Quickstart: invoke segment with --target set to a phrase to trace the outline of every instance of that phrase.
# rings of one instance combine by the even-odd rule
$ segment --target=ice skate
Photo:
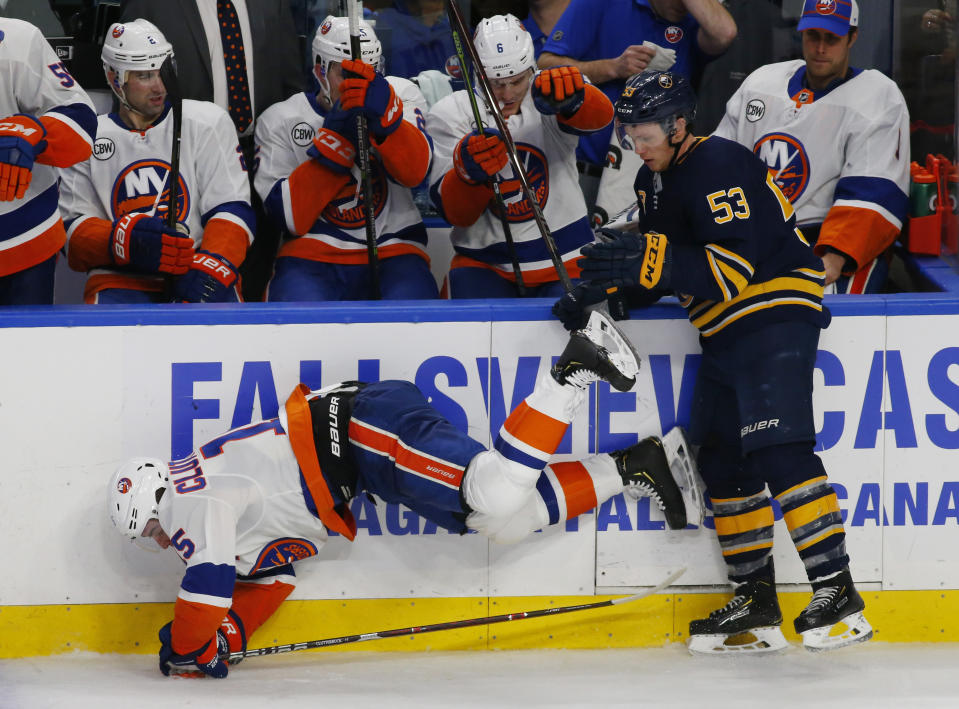
[[[865,605],[854,585],[850,573],[847,569],[828,581],[830,585],[824,586],[816,590],[809,604],[794,621],[795,630],[802,636],[804,647],[811,652],[830,650],[869,640],[873,634],[873,630],[863,614]]]
[[[737,584],[733,598],[723,607],[711,613],[707,618],[690,621],[688,647],[692,654],[717,654],[746,653],[755,654],[777,652],[787,648],[788,644],[781,630],[782,616],[779,606],[774,583],[766,579],[759,579]]]
[[[702,524],[705,510],[702,482],[698,472],[694,454],[683,429],[677,425],[667,433],[661,440],[669,467],[681,491],[686,509],[687,522],[698,526]]]
[[[640,441],[631,447],[611,453],[625,487],[625,494],[635,499],[645,496],[651,497],[665,514],[667,524],[670,529],[676,530],[685,528],[687,520],[686,508],[682,493],[674,476],[683,472],[671,470],[662,439],[651,436]]]
[[[573,332],[565,349],[552,369],[553,376],[558,382],[583,387],[594,381],[605,380],[618,391],[628,391],[634,386],[640,365],[638,356],[606,315],[594,309],[585,328]]]

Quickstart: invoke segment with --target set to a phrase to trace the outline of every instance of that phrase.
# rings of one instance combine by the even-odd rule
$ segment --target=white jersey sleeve
[[[779,188],[795,207],[799,226],[822,226],[816,249],[819,254],[830,246],[852,257],[860,268],[872,261],[891,244],[901,229],[907,213],[910,153],[908,112],[902,94],[892,81],[876,70],[854,70],[850,78],[825,92],[815,92],[803,86],[805,64],[801,59],[760,67],[748,77],[727,104],[726,114],[714,134],[739,142],[764,160]]]
[[[0,277],[31,267],[54,255],[65,244],[64,228],[58,210],[58,169],[88,159],[95,135],[96,117],[90,99],[69,73],[37,28],[21,20],[0,17],[0,120],[18,113],[29,114],[39,119],[46,131],[45,146],[33,166],[30,185],[22,198],[0,202]]]

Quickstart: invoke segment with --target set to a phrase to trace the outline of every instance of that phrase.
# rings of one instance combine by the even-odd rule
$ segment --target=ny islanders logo
[[[117,489],[121,494],[125,494],[129,492],[132,488],[132,483],[130,479],[126,477],[124,477],[117,481]]]
[[[816,12],[823,15],[835,14],[837,8],[837,4],[836,0],[818,0],[816,4]]]
[[[168,212],[170,163],[159,159],[148,159],[134,162],[121,170],[114,183],[111,194],[111,207],[114,218],[133,212],[149,212],[155,209],[154,214],[159,217],[164,218]],[[190,193],[181,173],[179,174],[177,200],[177,217],[180,222],[186,221],[191,205]]]
[[[284,565],[313,556],[318,553],[318,548],[311,541],[301,538],[285,538],[276,540],[264,546],[253,565],[249,573],[251,575],[261,570],[273,568]]]
[[[674,44],[680,42],[684,36],[684,32],[682,28],[678,26],[669,26],[665,32],[665,39],[670,43]]]
[[[772,133],[761,138],[754,147],[754,152],[767,166],[774,181],[789,201],[794,205],[808,186],[810,171],[808,153],[800,141],[793,136],[783,133]]]
[[[124,25],[119,25],[113,29],[111,33],[114,38],[119,38],[124,33],[125,29]]]
[[[525,143],[516,143],[517,156],[526,174],[531,190],[541,210],[545,208],[549,195],[549,171],[545,155],[536,147]],[[524,222],[533,219],[533,210],[529,200],[525,197],[520,180],[515,174],[511,165],[503,169],[509,174],[500,183],[501,193],[509,222]],[[490,211],[498,217],[501,213],[494,199],[489,204]]]
[[[365,228],[366,222],[366,212],[362,193],[354,176],[349,181],[321,213],[321,217],[333,225],[345,230],[352,230]],[[372,195],[374,218],[379,216],[385,207],[388,191],[388,185],[384,171],[378,160],[370,159]]]

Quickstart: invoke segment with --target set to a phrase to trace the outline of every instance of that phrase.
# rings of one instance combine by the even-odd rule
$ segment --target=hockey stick
[[[168,175],[168,207],[167,222],[168,226],[175,229],[177,225],[180,151],[182,123],[182,103],[183,99],[178,80],[175,60],[171,54],[164,61],[158,71],[167,93],[167,97],[170,101],[173,118],[173,137],[171,150],[170,169]]]
[[[490,182],[492,187],[510,258],[519,296],[526,297],[525,285],[509,223],[506,207],[501,191],[499,180],[494,175]],[[467,68],[466,58],[459,30],[451,18],[451,30],[456,52],[462,71],[475,122],[480,135],[484,135],[484,127],[473,87]],[[454,4],[456,0],[450,0],[450,4]]]
[[[540,231],[560,280],[567,292],[571,292],[574,287],[559,253],[558,249],[543,215],[540,205],[533,192],[525,171],[519,159],[517,150],[489,83],[487,75],[463,20],[461,12],[455,0],[447,0],[447,7],[452,27],[459,33],[468,52],[474,68],[474,74],[483,93],[497,128],[502,134],[510,161],[520,182],[523,193],[530,205],[534,219]],[[473,87],[467,85],[467,91],[472,94]],[[464,76],[467,69],[463,66]]]
[[[381,298],[378,261],[377,238],[375,224],[372,187],[370,143],[367,120],[364,114],[358,113],[356,117],[357,133],[357,149],[361,179],[361,188],[366,219],[365,226],[368,263],[372,296],[377,300]],[[361,60],[362,56],[359,21],[362,13],[362,0],[348,0],[349,8],[349,26],[351,55],[353,60]]]
[[[372,632],[262,648],[231,653],[224,658],[230,663],[244,658],[292,652],[387,638],[414,635],[444,630],[486,625],[547,616],[624,604],[636,601],[654,594],[668,587],[686,571],[686,567],[681,567],[655,586],[633,595],[603,601],[485,617],[445,622],[427,625]]]

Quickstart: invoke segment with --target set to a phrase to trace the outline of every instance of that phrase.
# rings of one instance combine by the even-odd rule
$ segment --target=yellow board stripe
[[[664,593],[633,603],[577,613],[353,644],[310,652],[458,650],[568,648],[659,647],[666,642],[686,642],[689,620],[704,617],[730,600],[728,593]],[[252,637],[252,648],[423,624],[597,601],[620,596],[521,597],[511,598],[380,599],[289,601]],[[52,655],[80,650],[92,652],[155,655],[159,646],[155,632],[172,617],[172,603],[24,606],[0,606],[0,658]],[[887,642],[959,642],[959,590],[893,591],[865,591],[861,582],[858,587],[866,605],[865,615],[876,631],[876,639]],[[778,593],[784,618],[795,618],[810,600],[811,591]],[[790,622],[783,622],[782,630],[790,642],[799,642]],[[145,663],[155,670],[154,658],[144,658]]]

